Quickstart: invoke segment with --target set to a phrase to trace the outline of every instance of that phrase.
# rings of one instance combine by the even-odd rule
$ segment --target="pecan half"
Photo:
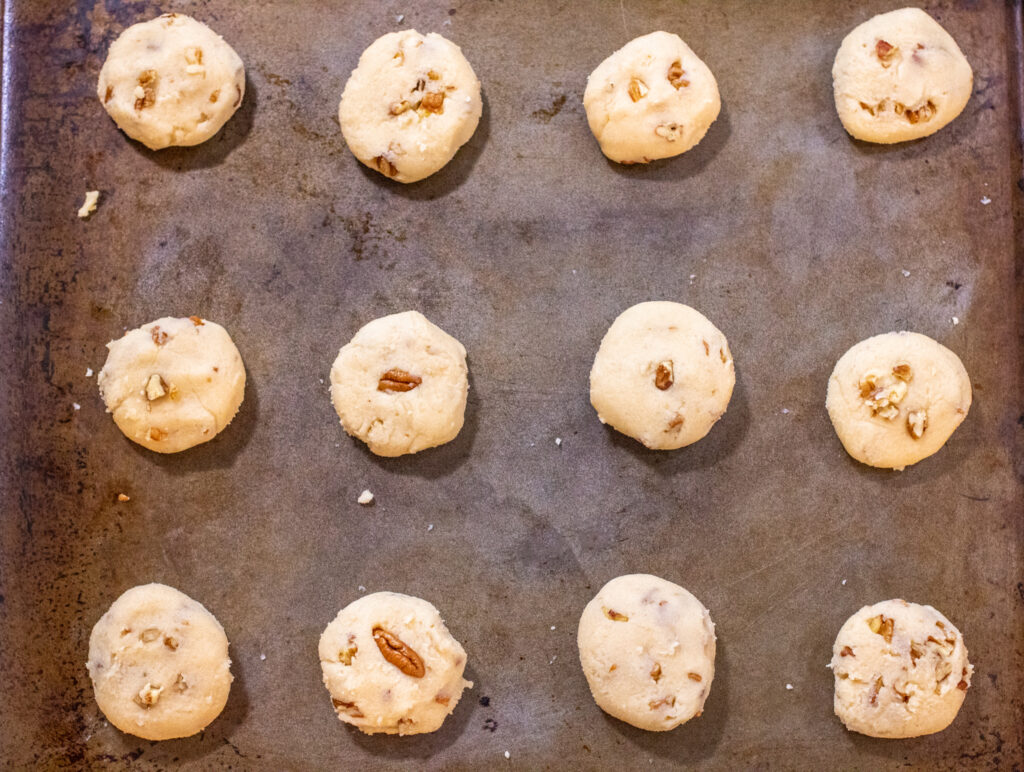
[[[380,626],[373,628],[372,635],[383,657],[405,674],[415,678],[422,678],[425,674],[425,668],[422,658],[410,647],[391,633]]]
[[[690,82],[685,77],[685,72],[682,67],[681,61],[677,60],[669,67],[667,77],[672,86],[677,89],[683,88],[689,86]]]
[[[671,387],[674,382],[674,369],[672,360],[666,360],[658,364],[655,375],[655,387],[663,391]]]
[[[136,111],[151,107],[155,102],[155,96],[158,79],[157,71],[150,69],[141,73],[138,78],[138,86],[136,90],[136,99],[134,105]],[[142,92],[141,97],[139,93],[140,88]]]
[[[377,390],[382,391],[405,392],[412,390],[422,383],[422,378],[411,374],[399,368],[392,368],[385,372],[381,377],[378,383]]]

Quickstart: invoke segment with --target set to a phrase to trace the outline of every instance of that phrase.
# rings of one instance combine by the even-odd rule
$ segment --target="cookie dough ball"
[[[840,441],[852,457],[870,466],[900,470],[937,452],[967,415],[973,397],[968,374],[956,354],[927,336],[905,331],[878,335],[856,344],[839,359],[829,380],[826,407]]]
[[[155,150],[173,146],[190,146],[200,144],[216,134],[241,105],[245,87],[244,66],[239,56],[222,38],[201,22],[182,14],[168,13],[150,21],[133,25],[124,31],[112,45],[100,73],[97,91],[98,97],[119,128],[132,138]]]
[[[108,358],[98,377],[100,393],[116,424],[129,439],[151,450],[162,453],[177,452],[211,440],[231,422],[243,400],[246,376],[241,357],[226,330],[218,324],[194,316],[187,318],[162,318],[127,333],[121,338],[107,344]]]
[[[682,587],[654,575],[637,574],[618,577],[607,583],[583,610],[578,629],[578,641],[581,663],[595,701],[605,712],[636,727],[652,731],[670,730],[701,714],[713,680],[716,640],[709,612],[694,596]]]
[[[684,153],[698,143],[718,116],[721,103],[716,81],[708,66],[676,35],[661,30],[632,40],[601,63],[589,77],[583,100],[590,128],[608,159],[624,164],[643,163]]]
[[[880,738],[909,738],[941,731],[953,721],[964,700],[973,671],[961,633],[948,619],[931,606],[908,603],[903,600],[889,600],[864,607],[848,619],[838,633],[833,649],[832,667],[835,679],[834,710],[849,730]]]
[[[218,620],[199,603],[174,588],[155,583],[135,587],[122,594],[96,624],[91,633],[87,666],[98,706],[110,723],[122,731],[149,740],[159,740],[186,737],[201,731],[219,715],[226,704],[232,680],[227,637]]]
[[[364,51],[343,92],[339,108],[341,130],[348,147],[360,162],[392,179],[405,183],[416,182],[440,170],[473,135],[482,113],[480,83],[458,46],[436,33],[422,35],[413,29],[384,35],[375,41]]]
[[[436,731],[458,703],[464,689],[473,685],[463,678],[467,654],[447,629],[437,609],[430,602],[411,596],[389,592],[378,592],[358,599],[344,608],[323,632],[319,645],[319,655],[324,681],[339,719],[368,734],[379,733],[406,735]]]
[[[954,40],[931,16],[919,8],[904,8],[876,16],[857,27],[846,36],[837,53],[833,68],[834,93],[836,108],[843,126],[854,138],[870,142],[888,144],[920,138],[934,133],[956,118],[967,104],[972,90],[973,74],[970,66]]]
[[[726,338],[707,318],[692,308],[675,302],[653,301],[638,304],[626,310],[614,321],[601,343],[590,374],[590,398],[600,420],[652,449],[664,450],[675,449],[694,443],[706,435],[726,410],[735,384],[734,365]]]
[[[330,372],[332,402],[346,432],[366,443],[374,454],[390,457],[417,452],[452,441],[463,426],[468,390],[468,374],[465,350],[461,343],[430,322],[420,312],[408,311],[379,318],[365,325],[339,352]]]

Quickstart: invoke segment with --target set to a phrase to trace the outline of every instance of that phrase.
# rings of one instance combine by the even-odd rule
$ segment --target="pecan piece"
[[[672,63],[668,71],[667,77],[672,86],[677,89],[683,88],[689,86],[690,82],[685,77],[685,72],[682,67],[681,61],[677,60]]]
[[[679,123],[674,123],[662,124],[657,126],[654,131],[656,135],[670,142],[678,140],[683,135],[683,128]]]
[[[443,114],[444,110],[444,104],[445,92],[429,92],[424,95],[420,106],[427,112],[439,114]]]
[[[904,115],[911,124],[917,124],[917,123],[930,120],[934,115],[936,111],[936,107],[932,101],[928,100],[924,105],[915,110],[906,110]]]
[[[604,613],[606,617],[613,621],[622,622],[628,622],[629,618],[625,615],[612,609],[605,609]]]
[[[154,686],[151,683],[147,682],[144,687],[140,690],[138,694],[133,697],[133,701],[140,706],[147,709],[155,705],[158,701],[164,687]]]
[[[154,401],[167,395],[168,391],[167,384],[159,374],[152,374],[148,380],[145,389],[146,398],[150,401]]]
[[[655,663],[650,673],[651,678],[656,682],[658,682],[662,675],[662,671],[660,663]]]
[[[634,103],[646,96],[649,90],[645,83],[638,78],[633,77],[628,86],[627,91],[631,99]]]
[[[156,70],[149,69],[141,73],[138,78],[138,85],[135,91],[136,99],[134,105],[136,111],[151,107],[155,102],[155,98],[158,76]]]
[[[203,52],[201,48],[197,47],[186,47],[185,52],[185,58],[187,63],[193,65],[202,65],[203,61]]]
[[[913,374],[910,365],[906,363],[900,363],[892,368],[892,373],[901,380],[909,383],[913,378]]]
[[[151,328],[151,335],[152,339],[156,345],[164,345],[168,339],[169,335],[158,326]]]
[[[840,653],[841,657],[851,656],[855,656],[851,647],[849,646],[844,646]]]
[[[908,413],[906,421],[907,430],[911,437],[915,439],[920,439],[927,428],[928,423],[926,410],[922,410],[912,411]]]
[[[113,87],[108,85],[105,92],[104,100],[104,104],[109,102],[113,95]]]
[[[348,715],[354,718],[362,718],[364,715],[354,702],[346,702],[332,697],[332,703],[336,710],[340,708]]]
[[[957,689],[966,692],[969,686],[966,680],[961,679],[957,685]]]
[[[867,624],[873,632],[882,636],[886,643],[891,643],[894,629],[894,620],[883,615],[878,615],[867,620]]]
[[[357,653],[358,648],[354,641],[355,637],[354,634],[349,634],[348,639],[348,648],[339,651],[338,656],[339,662],[347,666],[351,666],[353,656]]]
[[[167,432],[161,429],[152,426],[148,434],[150,440],[158,442],[164,440],[168,436]]]
[[[674,695],[655,701],[649,701],[649,709],[654,710],[664,705],[674,706],[676,699]]]
[[[422,383],[422,378],[411,374],[399,368],[392,368],[385,372],[381,377],[378,383],[377,390],[381,391],[404,392],[410,391],[414,389]]]
[[[693,681],[698,682],[702,682],[702,677],[700,674],[689,672],[688,674],[688,678]]]
[[[666,360],[658,364],[655,375],[655,387],[663,391],[671,387],[674,382],[674,369],[672,360]]]
[[[421,678],[425,675],[425,668],[422,658],[410,647],[391,633],[380,626],[373,628],[372,635],[383,657],[402,672],[410,677]]]
[[[395,177],[398,172],[397,168],[385,156],[381,155],[373,159],[373,166],[379,171],[389,177]]]

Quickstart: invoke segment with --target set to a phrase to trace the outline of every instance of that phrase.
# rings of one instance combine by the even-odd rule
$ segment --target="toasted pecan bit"
[[[209,101],[212,103],[216,103],[218,101],[220,94],[220,88],[210,93]]]
[[[440,80],[441,76],[440,74],[433,70],[429,70],[428,73],[428,78],[431,80]]]
[[[961,679],[957,685],[957,689],[966,692],[969,686],[966,680]]]
[[[674,695],[658,700],[649,701],[649,708],[652,710],[656,709],[664,705],[674,706],[676,699]]]
[[[136,90],[136,99],[134,105],[136,111],[151,107],[155,102],[155,96],[158,79],[158,75],[156,70],[149,69],[141,73],[138,78],[138,87]],[[139,93],[140,88],[142,92],[141,97]]]
[[[411,106],[409,102],[403,99],[401,102],[396,102],[391,105],[389,109],[390,115],[397,116],[402,114],[409,110]]]
[[[117,500],[120,502],[125,502],[130,501],[130,496],[127,495],[123,493],[119,493],[117,496]]]
[[[175,681],[172,687],[176,692],[182,693],[188,689],[188,685],[182,673],[178,673]]]
[[[338,656],[339,662],[347,666],[351,666],[353,657],[358,651],[358,646],[354,643],[355,638],[354,634],[349,634],[348,639],[348,647],[339,651]]]
[[[104,103],[105,104],[109,102],[113,95],[113,86],[108,85],[105,92]]]
[[[669,67],[667,77],[672,86],[677,89],[683,88],[689,86],[690,82],[685,77],[685,72],[682,67],[681,61],[677,60]]]
[[[684,424],[684,418],[681,414],[677,413],[670,421],[668,425],[668,430],[674,429]]]
[[[404,52],[400,50],[393,55],[393,59],[396,63],[396,66],[401,66],[404,62]]]
[[[690,672],[687,674],[689,679],[696,682],[701,682],[703,677],[699,674]]]
[[[672,360],[666,360],[658,364],[655,375],[655,387],[663,391],[671,387],[674,382],[674,369]]]
[[[158,442],[164,440],[168,436],[167,432],[161,429],[154,427],[152,427],[149,431],[148,435],[150,440]]]
[[[612,672],[616,670],[617,668],[617,664],[612,664],[609,669],[609,672]]]
[[[332,697],[332,703],[336,710],[341,709],[339,712],[343,712],[352,717],[357,718],[362,718],[364,715],[354,702],[346,702]]]
[[[185,52],[185,59],[188,64],[197,65],[201,65],[203,62],[203,52],[201,48],[197,47],[186,47]]]
[[[662,675],[662,671],[660,663],[655,663],[650,673],[651,678],[656,682],[658,682]]]
[[[634,77],[631,80],[627,88],[627,91],[632,101],[635,102],[646,96],[649,90],[645,83],[638,78]]]
[[[435,698],[434,701],[444,706],[448,706],[450,702],[450,697],[445,695],[438,694]]]
[[[906,363],[900,363],[892,368],[892,373],[901,380],[908,382],[912,381],[913,375],[910,365]]]
[[[723,349],[720,348],[720,358],[723,364],[727,362],[728,361]]]
[[[422,378],[411,374],[399,368],[392,368],[385,372],[381,377],[378,383],[377,390],[380,391],[403,392],[411,391],[422,383]]]
[[[153,340],[156,345],[164,345],[169,337],[167,333],[158,326],[151,328],[150,334]]]
[[[884,40],[877,40],[875,48],[875,52],[883,67],[888,68],[896,54],[896,47]]]
[[[196,326],[201,326],[204,324],[204,320],[197,316],[193,315],[187,318]]]
[[[705,351],[706,356],[709,356],[709,345],[707,341],[702,339],[702,341]]]
[[[924,653],[915,642],[911,642],[909,653],[912,661],[912,666],[916,666],[917,661]]]
[[[422,658],[410,647],[397,637],[378,625],[372,630],[373,637],[383,657],[405,674],[415,678],[422,678],[425,674],[425,667]]]
[[[381,155],[373,159],[374,167],[383,174],[389,177],[395,177],[399,171],[397,169],[385,156]]]
[[[867,620],[867,624],[873,632],[882,636],[886,643],[891,643],[894,629],[894,620],[883,615],[878,615]]]
[[[236,92],[237,96],[235,101],[233,107],[237,108],[241,103],[243,96],[241,88],[236,84]]]
[[[439,114],[443,114],[445,93],[443,92],[431,92],[425,94],[421,102],[422,108],[428,112]]]
[[[161,636],[159,628],[147,628],[141,632],[139,638],[144,643],[149,643],[154,641]]]
[[[172,651],[176,651],[179,646],[179,641],[171,636],[165,636],[163,640],[164,646]]]
[[[879,692],[884,685],[883,678],[879,676],[873,684],[869,693],[869,701],[870,705],[875,706],[877,705],[877,697]]]
[[[849,646],[844,646],[840,653],[841,657],[851,656],[855,656],[851,647]]]
[[[605,609],[604,613],[606,617],[613,621],[622,622],[628,622],[629,618],[625,615],[612,609]]]

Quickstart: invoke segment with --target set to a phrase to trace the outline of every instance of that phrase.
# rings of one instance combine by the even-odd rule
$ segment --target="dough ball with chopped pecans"
[[[133,25],[124,31],[112,45],[100,73],[97,91],[100,101],[118,126],[130,137],[155,150],[173,146],[190,146],[202,143],[217,133],[241,105],[245,88],[245,74],[242,59],[222,38],[201,22],[182,14],[168,13],[150,21]]]

